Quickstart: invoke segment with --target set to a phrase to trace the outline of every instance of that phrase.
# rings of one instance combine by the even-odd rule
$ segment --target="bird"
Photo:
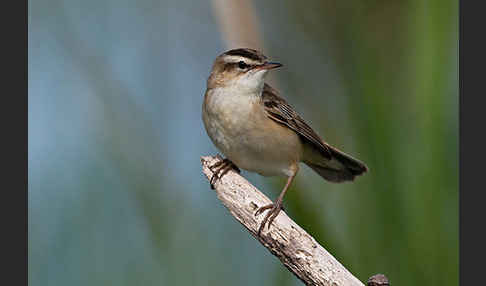
[[[280,95],[278,91],[264,81],[268,71],[282,67],[280,63],[272,62],[260,51],[249,48],[237,48],[224,52],[215,58],[208,80],[202,106],[202,119],[207,134],[213,143],[226,157],[210,167],[213,173],[210,182],[212,189],[215,181],[232,169],[241,172],[239,168],[265,176],[282,176],[287,178],[286,183],[275,202],[258,208],[254,215],[258,216],[268,210],[258,229],[259,237],[266,224],[268,229],[281,210],[284,196],[298,172],[300,163],[304,163],[327,181],[337,183],[350,181],[368,171],[367,165],[355,158],[326,143]]]

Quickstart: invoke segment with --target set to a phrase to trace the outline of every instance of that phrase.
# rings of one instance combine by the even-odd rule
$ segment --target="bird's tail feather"
[[[322,177],[327,180],[331,182],[339,182],[352,181],[355,177],[369,171],[366,165],[360,161],[345,153],[331,146],[328,146],[331,154],[332,159],[331,160],[324,158],[320,160],[304,160],[304,164],[305,163]]]

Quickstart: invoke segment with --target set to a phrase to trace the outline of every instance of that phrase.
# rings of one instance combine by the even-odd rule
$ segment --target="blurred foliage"
[[[102,1],[42,0],[29,3],[29,285],[300,285],[299,281],[233,219],[215,197],[200,171],[199,156],[218,152],[206,136],[199,116],[207,76],[214,57],[225,50],[209,1]],[[284,63],[284,68],[275,73],[281,93],[325,140],[369,164],[370,172],[350,184],[329,184],[304,166],[284,201],[287,212],[362,281],[377,273],[385,273],[393,285],[458,285],[458,1],[281,1],[254,1],[268,57]],[[266,178],[243,172],[246,177],[274,199],[283,185],[283,178]]]

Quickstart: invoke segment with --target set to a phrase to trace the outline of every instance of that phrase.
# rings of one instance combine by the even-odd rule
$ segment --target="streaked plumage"
[[[304,157],[302,161],[327,180],[334,182],[340,182],[354,179],[355,176],[367,171],[367,166],[358,160],[327,144],[320,137],[284,99],[278,96],[278,91],[265,83],[262,94],[262,101],[269,118],[287,126],[301,136],[304,146]]]

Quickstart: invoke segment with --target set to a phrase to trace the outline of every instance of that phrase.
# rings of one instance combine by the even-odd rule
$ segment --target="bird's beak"
[[[282,66],[282,64],[274,62],[265,62],[264,64],[260,65],[257,66],[256,69],[263,69],[268,70],[277,68]]]

